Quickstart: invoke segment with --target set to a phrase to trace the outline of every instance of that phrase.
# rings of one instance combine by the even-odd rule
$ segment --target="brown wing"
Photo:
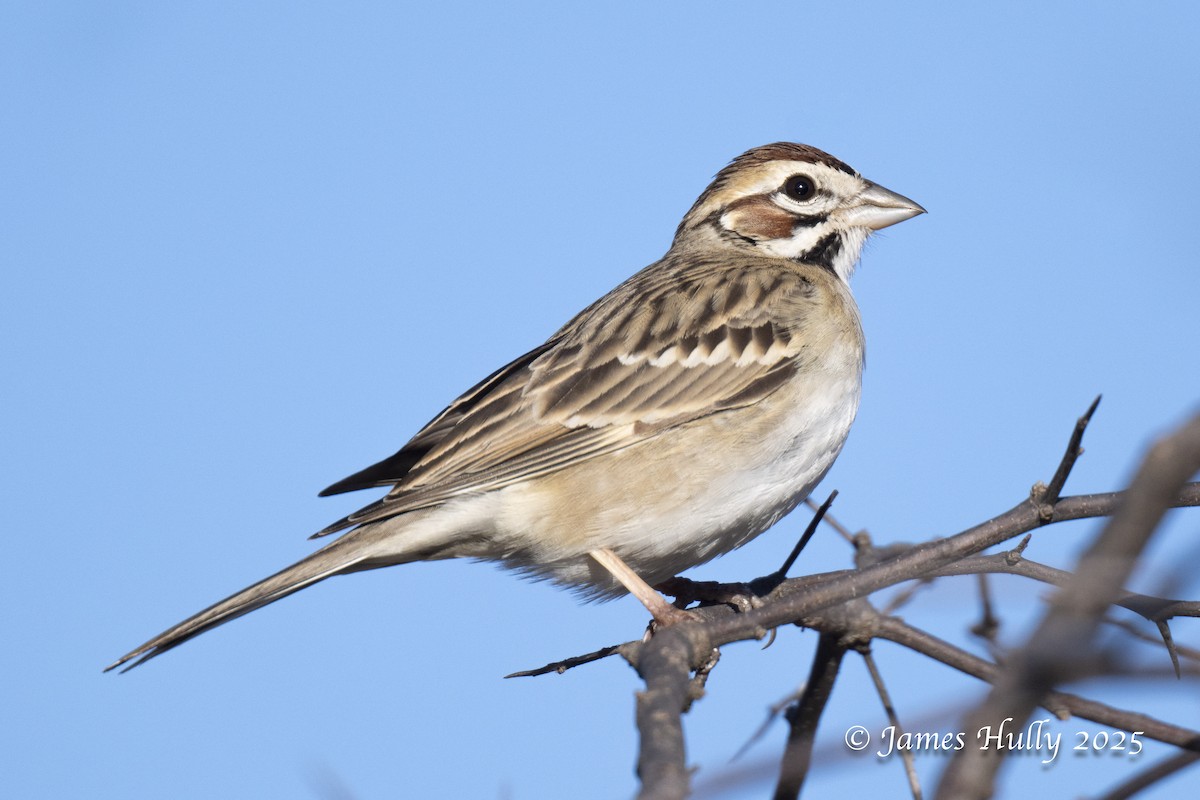
[[[396,486],[387,496],[325,529],[322,534],[443,502],[461,493],[492,490],[638,443],[669,428],[712,413],[753,403],[777,389],[791,374],[801,350],[795,331],[811,304],[815,288],[806,276],[773,260],[748,259],[741,267],[722,262],[698,264],[693,260],[686,271],[673,269],[666,260],[645,269],[580,314],[542,347],[513,362],[460,398],[427,426],[397,455],[330,488],[379,485],[398,474]]]

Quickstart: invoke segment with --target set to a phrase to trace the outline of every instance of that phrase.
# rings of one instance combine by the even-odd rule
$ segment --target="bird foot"
[[[696,581],[680,577],[674,577],[657,585],[655,589],[676,598],[675,607],[684,607],[693,602],[699,602],[703,605],[713,605],[722,604],[729,605],[741,614],[763,606],[763,600],[750,584],[741,582],[725,583],[710,581]]]

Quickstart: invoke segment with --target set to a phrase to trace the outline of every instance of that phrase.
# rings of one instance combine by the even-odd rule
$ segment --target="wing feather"
[[[396,455],[329,488],[328,492],[395,483],[389,495],[327,528],[322,534],[443,502],[462,493],[487,491],[552,472],[636,443],[672,427],[717,412],[754,403],[777,389],[791,374],[801,353],[794,332],[815,304],[815,288],[808,268],[771,259],[745,259],[733,266],[726,260],[697,264],[694,255],[686,272],[665,261],[648,267],[577,316],[545,344],[505,366],[450,405]]]

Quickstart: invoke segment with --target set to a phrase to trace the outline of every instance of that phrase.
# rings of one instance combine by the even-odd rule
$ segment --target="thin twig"
[[[899,739],[903,731],[897,713],[872,654],[870,648],[860,648],[860,652],[867,667],[890,724]],[[898,748],[908,780],[910,791],[914,800],[922,800],[922,792],[916,771],[913,754],[911,748]]]
[[[952,536],[909,548],[902,554],[863,570],[844,570],[789,579],[779,586],[759,609],[743,614],[703,613],[715,611],[719,606],[691,611],[706,628],[716,647],[736,641],[762,639],[770,630],[855,598],[866,596],[882,588],[928,575],[957,574],[950,565],[955,561],[1045,525],[1111,515],[1124,498],[1123,491],[1102,494],[1073,496],[1060,499],[1051,523],[1043,523],[1026,500],[992,519]],[[1200,483],[1188,483],[1171,502],[1172,507],[1200,507]],[[588,658],[576,656],[565,661]]]
[[[841,614],[844,605],[805,619],[807,626],[819,631],[854,638],[870,635],[894,643],[965,674],[991,683],[1000,669],[997,665],[896,618],[872,617],[870,606],[860,601],[854,601],[859,614]],[[1189,730],[1137,712],[1118,708],[1067,693],[1053,692],[1041,704],[1060,720],[1079,717],[1109,728],[1143,732],[1146,738],[1200,752],[1200,731]],[[709,775],[704,785],[704,796],[727,793],[747,784],[759,782],[770,765],[765,759],[759,758],[736,768]],[[830,763],[845,757],[847,752],[839,736],[836,743],[826,740],[815,748],[816,758],[822,763]],[[948,709],[941,714],[929,716],[917,724],[944,727],[949,714]]]
[[[1136,774],[1130,778],[1107,792],[1096,800],[1126,800],[1139,792],[1189,766],[1200,759],[1200,752],[1184,751],[1159,762],[1151,767]]]
[[[1101,400],[1102,396],[1098,395],[1082,417],[1078,419],[1064,455],[1056,471],[1049,484],[1038,499],[1039,503],[1052,509],[1057,502],[1076,461],[1083,451],[1080,445],[1085,431]]]
[[[816,511],[800,539],[795,546],[776,574],[782,579],[786,577],[791,568],[816,531],[821,521],[825,516],[839,492],[835,489]]]
[[[968,557],[931,573],[931,577],[992,573],[997,574],[1009,574],[1028,578],[1059,587],[1067,586],[1074,574],[1038,562],[1025,559],[1014,560],[1010,551],[993,555]],[[1123,590],[1119,590],[1112,604],[1131,610],[1152,623],[1176,617],[1200,617],[1200,602],[1156,597]]]
[[[884,615],[889,616],[893,614],[909,602],[920,590],[929,586],[931,581],[925,579],[921,579],[898,591],[888,601],[881,611]]]
[[[1105,623],[1120,628],[1134,637],[1145,642],[1156,646],[1162,644],[1161,635],[1156,636],[1141,630],[1134,622],[1123,619],[1116,619],[1110,615],[1105,617]],[[1191,661],[1200,662],[1200,650],[1172,642],[1172,651],[1177,657]]]
[[[735,641],[762,638],[771,628],[798,621],[808,625],[817,615],[828,615],[882,588],[925,575],[1016,536],[1051,523],[1107,515],[1128,505],[1126,492],[1061,498],[1050,521],[1043,519],[1037,508],[1026,500],[1003,514],[951,537],[915,545],[883,561],[859,570],[791,579],[778,586],[762,607],[738,615],[726,606],[714,606],[693,611],[697,621],[664,629],[638,650],[636,666],[646,683],[646,690],[639,695],[637,719],[640,737],[639,766],[643,798],[683,798],[689,790],[681,715],[689,701],[689,673],[715,647]],[[1168,498],[1170,506],[1200,506],[1200,483],[1185,485]],[[1136,729],[1147,730],[1165,724],[1145,716]]]
[[[1021,548],[992,556],[975,556],[963,559],[935,572],[940,577],[956,575],[977,574],[980,578],[989,573],[997,573],[1017,575],[1057,586],[1066,586],[1072,578],[1072,573],[1019,557]],[[1200,617],[1200,602],[1160,598],[1122,590],[1113,603],[1134,612],[1155,625],[1178,678],[1182,675],[1178,647],[1173,639],[1167,620],[1177,616]]]
[[[1104,726],[1143,733],[1146,738],[1170,744],[1200,753],[1200,732],[1162,721],[1134,711],[1121,709],[1065,692],[1051,691],[1044,696],[1041,706],[1061,719],[1070,716],[1083,718]],[[994,683],[1002,668],[954,645],[893,617],[881,620],[877,629],[878,637],[901,645],[981,680]],[[962,730],[978,730],[963,726]],[[1020,728],[1010,723],[1009,728]]]
[[[772,724],[786,709],[800,698],[805,688],[803,686],[782,699],[772,704],[768,709],[766,718],[763,722],[751,735],[747,740],[734,754],[730,759],[731,762],[738,760],[758,741],[763,737]]]
[[[1174,642],[1168,623],[1164,620],[1158,620],[1155,623],[1171,660],[1174,671],[1177,679],[1182,677],[1181,667],[1178,650]]]
[[[1093,650],[1093,637],[1107,607],[1115,600],[1138,557],[1184,483],[1200,470],[1200,414],[1152,446],[1123,501],[1093,544],[1080,559],[1074,577],[1057,596],[1030,639],[1009,660],[987,699],[970,715],[966,730],[976,730],[1008,720],[1020,729],[1048,689],[1077,674],[1079,665]],[[1000,752],[967,748],[955,754],[942,777],[938,798],[984,798],[992,796],[994,780],[1003,758]]]
[[[762,607],[735,617],[723,615],[704,623],[715,646],[748,638],[758,638],[770,628],[792,622],[817,611],[944,568],[960,558],[974,554],[1029,531],[1049,524],[1112,514],[1124,498],[1123,492],[1062,498],[1057,504],[1053,521],[1046,523],[1031,504],[1025,501],[1000,515],[956,535],[912,546],[900,554],[872,566],[850,572],[835,573],[835,577],[814,583],[801,579],[793,579],[781,585]],[[1172,507],[1200,505],[1200,482],[1184,486],[1171,501]]]
[[[823,518],[824,523],[831,527],[845,540],[849,543],[853,544],[855,540],[855,535],[833,515],[827,513]],[[810,498],[805,500],[805,504],[814,512],[819,510],[818,504]]]
[[[772,780],[778,765],[778,755],[771,754],[754,756],[718,769],[706,770],[696,775],[695,790],[696,797],[753,797],[763,793],[750,788],[760,786],[766,782],[768,775]],[[843,736],[819,733],[813,752],[814,780],[817,774],[816,770],[857,769],[862,767],[862,754],[847,747]],[[941,729],[953,724],[962,709],[957,704],[945,702],[940,710],[928,710],[922,713],[910,715],[909,726],[912,730],[930,730]]]
[[[515,672],[504,676],[505,679],[520,677],[532,677],[550,673],[561,674],[572,668],[606,658],[619,652],[624,645],[612,645],[587,654],[573,657],[550,663],[538,668]]]
[[[1160,635],[1161,642],[1166,649],[1177,677],[1182,675],[1179,657],[1179,649],[1173,639],[1167,620],[1175,616],[1200,616],[1200,602],[1169,599],[1124,591],[1114,600],[1114,604],[1132,611],[1155,625]],[[1073,574],[1037,562],[1014,558],[1015,553],[1011,552],[989,556],[976,556],[963,559],[935,572],[938,577],[955,575],[976,574],[982,579],[987,573],[997,573],[1017,575],[1057,586],[1065,586]]]
[[[991,598],[991,592],[986,573],[977,574],[978,581],[979,595],[981,603],[981,616],[979,621],[969,629],[972,634],[984,640],[990,648],[994,648],[996,644],[996,635],[1000,626],[999,620],[994,613]]]

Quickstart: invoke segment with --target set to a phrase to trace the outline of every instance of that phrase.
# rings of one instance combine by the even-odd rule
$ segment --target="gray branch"
[[[1125,496],[1100,535],[1080,560],[1073,577],[1053,601],[1044,618],[1027,643],[1010,658],[985,702],[969,716],[965,730],[976,730],[1010,720],[1018,730],[1055,685],[1076,677],[1095,651],[1093,639],[1108,607],[1116,600],[1134,564],[1168,508],[1172,506],[1185,482],[1200,470],[1200,414],[1178,430],[1153,445]],[[992,796],[995,776],[1005,754],[1001,750],[964,748],[951,761],[938,788],[936,798],[987,798]]]
[[[698,621],[663,630],[646,643],[623,651],[639,669],[647,684],[647,691],[639,700],[638,724],[640,736],[639,771],[642,781],[641,798],[682,798],[688,793],[688,779],[681,716],[690,701],[687,689],[690,669],[713,648],[737,641],[760,639],[777,626],[795,623],[825,631],[838,629],[828,623],[848,611],[849,602],[891,585],[931,575],[956,561],[1043,526],[1057,522],[1112,515],[1122,504],[1123,492],[1063,498],[1049,508],[1028,500],[990,520],[951,537],[917,545],[867,568],[786,580],[764,599],[761,607],[740,614],[723,605],[692,610]],[[1170,742],[1196,734],[1137,715],[1126,715],[1141,730],[1162,729]],[[1200,484],[1192,483],[1174,491],[1168,496],[1171,507],[1200,506]],[[1104,714],[1104,706],[1079,699],[1079,715]]]
[[[643,783],[639,797],[668,800],[686,797],[690,789],[681,716],[702,692],[704,680],[722,645],[773,635],[778,626],[795,624],[822,632],[822,642],[865,647],[874,637],[889,640],[995,685],[988,702],[963,730],[973,730],[1009,717],[1023,722],[1039,703],[1061,717],[1073,715],[1116,728],[1141,731],[1147,737],[1200,753],[1200,733],[1139,714],[1052,689],[1098,658],[1080,659],[1090,648],[1095,630],[1111,605],[1122,605],[1156,623],[1175,656],[1165,623],[1173,615],[1197,616],[1200,604],[1135,594],[1121,589],[1140,551],[1168,508],[1200,505],[1200,483],[1184,483],[1200,469],[1200,416],[1152,449],[1127,492],[1057,498],[1078,450],[1086,415],[1078,426],[1050,489],[1037,484],[1030,497],[1002,514],[958,534],[912,546],[872,547],[866,539],[856,560],[860,568],[780,581],[779,575],[729,587],[760,592],[753,602],[740,602],[740,612],[721,602],[688,610],[695,620],[658,631],[648,642],[630,642],[519,674],[558,672],[619,652],[640,674],[647,689],[638,695],[637,722],[640,738],[638,773]],[[1036,635],[1002,668],[878,611],[864,598],[888,586],[947,575],[1009,572],[1064,587]],[[1022,559],[1018,551],[985,556],[982,551],[1052,523],[1098,517],[1112,517],[1073,574]],[[793,720],[792,738],[800,743],[785,756],[780,788],[788,797],[797,794],[808,763],[802,758],[838,670],[828,646],[814,658],[810,720]],[[998,760],[983,768],[967,759],[968,749],[958,752],[939,789],[939,797],[987,797]]]

